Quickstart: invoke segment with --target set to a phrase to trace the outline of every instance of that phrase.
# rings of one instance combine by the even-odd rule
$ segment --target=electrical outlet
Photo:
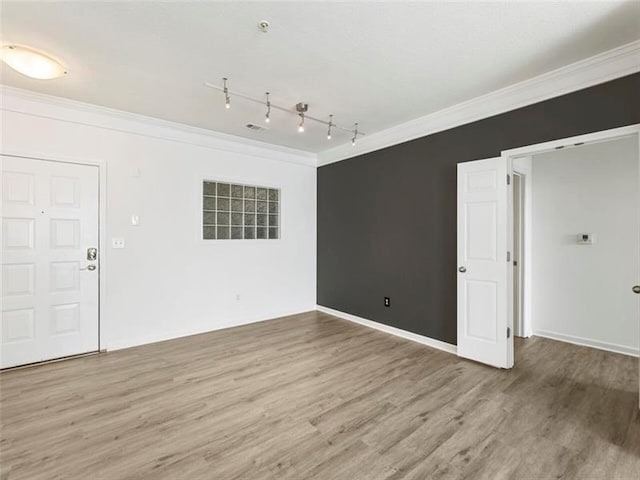
[[[125,239],[123,238],[112,238],[112,248],[115,249],[121,249],[125,248]]]
[[[384,306],[386,307],[390,307],[390,297],[384,297]]]

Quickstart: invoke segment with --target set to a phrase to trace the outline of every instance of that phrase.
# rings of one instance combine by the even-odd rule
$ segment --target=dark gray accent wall
[[[640,123],[640,73],[629,76],[455,128],[318,168],[317,304],[454,344],[456,337],[456,163],[497,156],[504,150],[632,124]],[[391,308],[383,307],[384,296],[391,297]]]

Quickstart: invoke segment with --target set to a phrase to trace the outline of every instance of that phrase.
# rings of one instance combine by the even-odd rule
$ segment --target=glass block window
[[[278,239],[280,235],[280,190],[273,188],[225,183],[212,181],[203,181],[203,213],[202,217],[203,225],[202,235],[204,240],[249,239]]]

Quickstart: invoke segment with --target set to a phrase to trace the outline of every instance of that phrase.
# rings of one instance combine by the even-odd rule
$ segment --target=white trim
[[[600,349],[611,352],[637,357],[640,356],[640,350],[631,347],[583,338],[551,331],[541,330],[534,330],[533,335],[554,340],[561,341],[577,345]]]
[[[29,115],[138,135],[219,150],[250,155],[314,167],[316,166],[317,155],[310,152],[279,146],[228,134],[113,109],[8,86],[0,84],[1,109],[4,111]]]
[[[387,147],[442,131],[576,91],[640,71],[640,41],[635,41],[630,43],[532,78],[401,124],[360,138],[355,146],[349,144],[341,145],[318,154],[318,166],[324,165]]]
[[[355,147],[348,143],[340,145],[317,154],[178,123],[3,85],[0,85],[2,110],[97,127],[225,151],[241,153],[314,167],[324,165],[432,134],[596,85],[640,71],[640,40],[638,40],[543,74],[421,117],[360,138]]]
[[[526,166],[520,165],[518,169],[514,168],[514,172],[518,171],[523,179],[524,197],[523,214],[524,220],[522,241],[524,247],[521,252],[520,263],[520,268],[522,272],[520,289],[522,294],[522,323],[523,331],[519,333],[525,338],[532,336],[532,322],[533,314],[532,289],[528,287],[532,284],[532,278],[533,252],[530,239],[532,238],[533,198],[533,174],[531,166],[532,158],[528,156],[518,158],[527,160]],[[512,156],[512,164],[514,159]]]
[[[608,141],[627,136],[640,133],[640,123],[627,126],[595,132],[564,138],[542,143],[534,144],[507,150],[501,152],[502,156],[507,156],[513,158],[535,155],[551,151],[559,147],[573,146],[577,143],[592,143],[604,141]]]
[[[98,352],[107,349],[107,332],[108,328],[107,313],[107,262],[108,250],[106,240],[107,190],[107,165],[105,161],[90,159],[82,159],[67,157],[63,157],[40,154],[34,154],[26,152],[8,151],[0,148],[0,155],[6,156],[61,163],[66,163],[97,167],[98,169],[99,188],[98,195],[99,210],[98,219],[98,238],[99,242],[98,259],[98,280],[99,284],[98,301]]]
[[[346,320],[374,329],[399,337],[412,341],[440,350],[453,354],[457,354],[457,347],[449,343],[434,339],[380,323],[350,314],[319,305],[316,305],[316,309],[320,312],[324,313]]]
[[[279,311],[246,320],[240,320],[227,323],[210,328],[191,330],[177,330],[167,333],[147,335],[141,336],[133,339],[129,338],[116,340],[110,343],[108,351],[112,351],[139,346],[186,337],[194,335],[198,335],[240,326],[268,321],[280,319],[288,316],[301,314],[310,312],[308,309],[301,311]]]

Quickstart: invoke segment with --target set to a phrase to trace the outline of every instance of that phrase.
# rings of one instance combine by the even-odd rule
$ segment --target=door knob
[[[96,269],[96,265],[92,264],[90,264],[85,267],[79,269],[82,270],[87,270],[92,271]]]
[[[632,291],[637,294],[640,294],[640,285],[636,285],[632,287]]]
[[[458,269],[460,273],[464,273],[466,272],[466,268],[464,266],[460,266],[462,267],[458,267],[460,268]]]

